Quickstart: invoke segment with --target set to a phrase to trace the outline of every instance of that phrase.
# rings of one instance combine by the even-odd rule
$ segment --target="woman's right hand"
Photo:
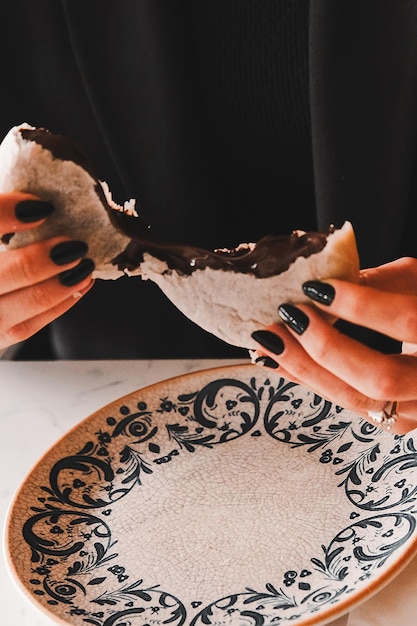
[[[68,310],[84,295],[89,291],[94,282],[91,275],[95,265],[91,259],[86,258],[88,247],[84,242],[72,240],[62,235],[43,241],[34,243],[19,249],[11,249],[0,253],[0,350],[11,346],[28,338]],[[0,194],[0,235],[36,227],[44,221],[53,210],[52,206],[33,195],[17,192]]]

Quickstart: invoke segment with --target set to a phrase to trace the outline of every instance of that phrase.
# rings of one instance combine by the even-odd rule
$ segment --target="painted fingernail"
[[[305,332],[308,327],[309,323],[309,318],[303,311],[291,304],[283,304],[278,308],[278,312],[283,322],[287,325],[295,332],[299,335],[301,335]]]
[[[87,258],[80,261],[80,263],[75,267],[69,270],[64,271],[59,274],[59,280],[62,285],[68,287],[75,285],[80,282],[93,272],[95,266],[92,260]]]
[[[281,354],[284,350],[285,346],[283,340],[279,336],[272,332],[267,330],[259,330],[252,333],[252,338],[263,347],[275,354]]]
[[[330,306],[334,300],[335,294],[335,290],[333,286],[329,284],[318,281],[307,281],[302,285],[302,289],[305,295],[312,299],[314,301],[324,305]]]
[[[64,265],[81,258],[85,256],[88,250],[88,246],[85,242],[76,240],[71,240],[62,242],[54,246],[50,251],[50,259],[57,265]]]
[[[268,356],[263,356],[255,359],[255,363],[258,365],[267,367],[273,369],[277,369],[280,365],[270,357]]]
[[[48,216],[53,212],[54,208],[51,203],[39,200],[35,200],[27,199],[29,200],[24,200],[16,204],[14,211],[16,218],[20,221],[24,223],[36,222]]]

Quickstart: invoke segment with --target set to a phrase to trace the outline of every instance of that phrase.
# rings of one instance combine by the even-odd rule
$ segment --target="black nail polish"
[[[88,246],[85,242],[76,240],[70,240],[59,243],[50,250],[50,259],[57,265],[63,265],[82,258],[88,252]]]
[[[302,289],[305,295],[312,299],[313,301],[329,306],[331,305],[334,299],[335,295],[335,290],[333,286],[329,284],[318,281],[307,281],[302,285]]]
[[[279,365],[278,363],[268,356],[264,356],[256,358],[255,363],[272,369],[276,369],[280,366]]]
[[[46,217],[52,213],[54,209],[53,205],[51,203],[39,200],[26,199],[16,204],[14,211],[16,218],[20,221],[24,223],[36,222]]]
[[[283,352],[285,347],[282,339],[277,335],[267,330],[260,330],[252,333],[252,338],[258,343],[265,348],[271,352],[275,354],[280,354]]]
[[[307,315],[301,310],[293,305],[289,304],[283,304],[278,308],[278,312],[282,320],[295,332],[299,335],[303,334],[308,327],[309,323],[309,319]]]
[[[58,275],[59,280],[62,285],[68,287],[73,286],[80,282],[93,272],[95,266],[93,261],[87,258],[80,261],[80,263],[75,267],[69,270],[67,270]]]

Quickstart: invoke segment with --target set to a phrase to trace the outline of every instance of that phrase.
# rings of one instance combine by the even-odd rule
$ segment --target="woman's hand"
[[[273,366],[279,363],[280,371],[289,378],[307,386],[323,397],[357,413],[369,420],[384,418],[382,426],[400,435],[417,427],[417,258],[403,258],[394,262],[361,272],[361,284],[354,284],[339,280],[313,281],[303,285],[303,291],[312,301],[312,305],[282,303],[277,310],[282,322],[256,332],[253,336],[260,346],[259,357],[267,357],[267,363]],[[331,323],[336,317],[382,333],[403,343],[403,354],[383,354],[339,332]],[[398,402],[395,411],[397,418],[386,421],[393,402]]]
[[[71,240],[62,236],[31,244],[21,249],[11,249],[0,253],[0,349],[8,347],[29,337],[72,307],[82,295],[88,292],[93,283],[91,275],[94,268],[93,262],[85,256],[87,252],[87,246],[84,242]],[[0,232],[2,235],[38,226],[53,211],[53,207],[33,195],[15,192],[17,193],[0,194]]]

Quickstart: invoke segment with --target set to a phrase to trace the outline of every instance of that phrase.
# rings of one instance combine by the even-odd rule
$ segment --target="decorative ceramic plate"
[[[25,479],[9,511],[5,551],[14,577],[28,598],[59,624],[106,626],[207,626],[316,625],[328,623],[382,588],[410,561],[417,549],[416,531],[417,453],[413,437],[388,434],[300,386],[257,366],[243,365],[208,370],[171,379],[135,392],[108,405],[79,424],[49,450]]]

